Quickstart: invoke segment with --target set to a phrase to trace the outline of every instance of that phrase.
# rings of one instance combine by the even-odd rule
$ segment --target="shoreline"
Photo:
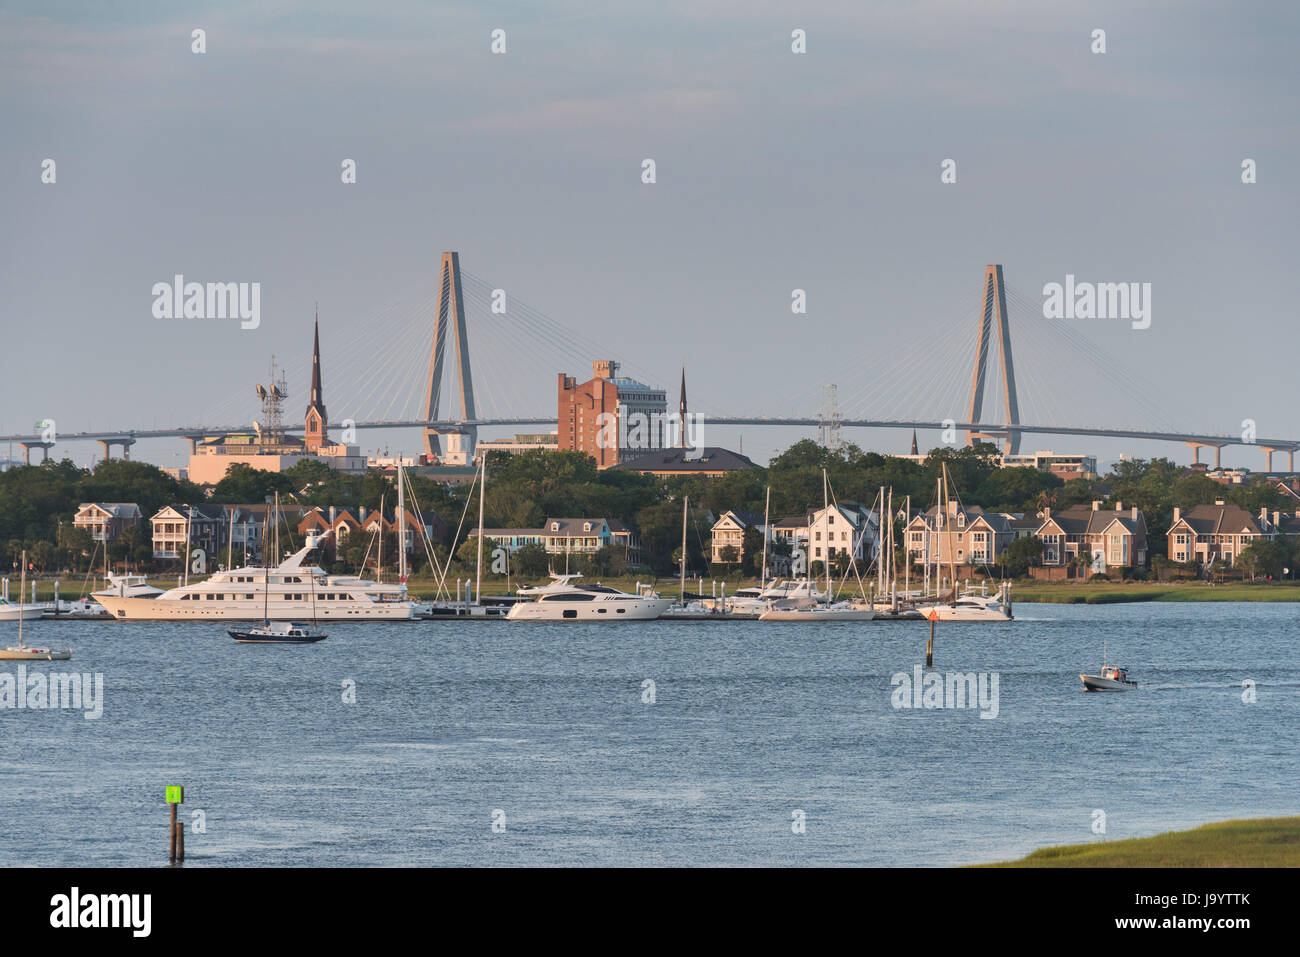
[[[1043,847],[1017,860],[968,865],[977,868],[1154,867],[1300,867],[1300,816],[1288,817],[1237,819],[1211,823],[1187,830],[1165,832],[1149,837]]]

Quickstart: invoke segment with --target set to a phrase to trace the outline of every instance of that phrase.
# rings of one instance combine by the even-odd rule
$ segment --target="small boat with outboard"
[[[1114,691],[1125,691],[1137,688],[1137,683],[1129,679],[1125,668],[1113,665],[1103,665],[1100,675],[1079,675],[1087,691],[1091,692]]]

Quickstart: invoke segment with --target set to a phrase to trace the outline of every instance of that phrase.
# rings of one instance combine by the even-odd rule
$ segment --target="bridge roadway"
[[[1252,443],[1239,435],[1182,433],[1123,429],[1018,424],[1009,429],[1025,434],[1068,435],[1173,442],[1218,449],[1228,446],[1255,446],[1271,454],[1269,450],[1295,453],[1300,447],[1300,440],[1258,437]],[[232,432],[248,432],[248,427],[221,428],[195,426],[179,428],[91,432],[64,432],[57,435],[57,442],[109,441],[131,438],[137,440],[169,438],[197,439]],[[356,430],[430,428],[450,431],[460,427],[541,426],[556,425],[556,418],[483,418],[461,421],[431,421],[413,420],[358,422],[353,425]],[[946,428],[996,435],[1008,433],[1009,427],[1004,424],[899,420],[846,419],[838,422],[844,428],[883,428],[940,431]],[[705,424],[717,426],[774,426],[817,427],[824,423],[817,417],[705,416]],[[40,434],[0,435],[0,442],[40,442]],[[289,432],[302,431],[290,427]]]

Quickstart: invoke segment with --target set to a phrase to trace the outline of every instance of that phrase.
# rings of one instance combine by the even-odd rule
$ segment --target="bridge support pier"
[[[1194,441],[1189,441],[1185,443],[1193,449],[1193,465],[1200,465],[1199,454],[1200,447],[1214,448],[1214,468],[1216,471],[1221,469],[1220,455],[1223,444],[1217,443],[1210,443]]]
[[[1296,446],[1265,446],[1261,445],[1260,448],[1265,453],[1266,459],[1266,472],[1271,474],[1273,470],[1272,461],[1273,452],[1286,452],[1288,456],[1288,472],[1294,472],[1294,455],[1298,447]]]
[[[31,465],[31,449],[38,448],[42,450],[42,463],[48,459],[48,450],[54,446],[54,442],[38,440],[19,441],[20,447],[24,449],[25,465]]]
[[[96,440],[101,446],[104,452],[104,460],[111,458],[111,447],[119,445],[122,447],[122,458],[125,462],[130,460],[129,450],[131,445],[135,444],[136,440],[129,436],[120,436],[112,438]]]

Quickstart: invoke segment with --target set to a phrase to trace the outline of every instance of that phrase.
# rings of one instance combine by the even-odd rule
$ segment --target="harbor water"
[[[1041,846],[1142,836],[1228,818],[1295,814],[1300,803],[1300,661],[1294,604],[1169,603],[1081,606],[1019,604],[1012,624],[939,624],[935,639],[935,671],[967,674],[995,697],[957,707],[925,707],[897,686],[923,663],[928,623],[631,622],[606,625],[463,621],[331,625],[328,640],[309,646],[238,646],[218,623],[41,622],[27,628],[27,643],[73,648],[73,661],[25,665],[27,672],[102,674],[102,713],[44,706],[0,708],[0,851],[0,866],[160,865],[167,859],[166,785],[186,786],[187,866],[592,865],[949,865],[1016,858]],[[1079,673],[1099,673],[1103,645],[1140,685],[1134,693],[1084,694]]]

